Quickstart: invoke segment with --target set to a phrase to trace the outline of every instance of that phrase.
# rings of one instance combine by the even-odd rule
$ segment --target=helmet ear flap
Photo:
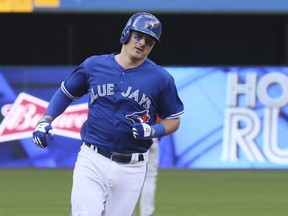
[[[130,36],[130,31],[132,23],[133,16],[131,17],[130,18],[127,23],[121,34],[120,41],[121,45],[122,44],[128,43],[127,42]]]
[[[130,28],[125,28],[122,32],[120,39],[120,43],[122,44],[126,44],[130,36]]]

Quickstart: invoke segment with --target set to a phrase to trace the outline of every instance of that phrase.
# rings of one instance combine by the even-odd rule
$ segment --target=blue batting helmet
[[[130,34],[130,30],[132,30],[140,32],[149,35],[159,42],[160,42],[160,38],[162,30],[162,27],[160,21],[153,15],[149,13],[145,12],[139,12],[141,13],[137,13],[132,16],[131,16],[122,32],[120,39],[120,43],[124,44],[128,41]]]

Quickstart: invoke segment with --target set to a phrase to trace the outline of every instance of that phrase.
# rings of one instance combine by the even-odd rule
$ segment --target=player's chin
[[[141,61],[146,58],[146,57],[147,56],[142,53],[134,53],[133,58],[134,61]]]

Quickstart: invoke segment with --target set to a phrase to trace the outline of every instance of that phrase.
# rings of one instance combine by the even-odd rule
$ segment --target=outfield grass
[[[156,211],[155,216],[288,216],[288,171],[284,170],[198,170],[160,170],[159,172],[156,202]],[[69,216],[70,210],[70,197],[72,170],[32,170],[26,169],[14,170],[0,169],[0,216]],[[138,211],[136,216],[139,216]]]
[[[71,180],[72,170],[28,170],[24,169],[22,170],[0,170],[0,215],[3,216],[62,216],[69,216],[70,212],[70,198]]]
[[[156,215],[175,216],[288,216],[288,189],[287,185],[288,175],[288,171],[238,171],[227,170],[185,171],[171,171],[167,170],[160,173],[157,195],[157,208]]]

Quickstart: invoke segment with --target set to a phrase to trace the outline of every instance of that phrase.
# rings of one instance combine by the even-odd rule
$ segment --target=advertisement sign
[[[259,168],[275,168],[280,169],[288,167],[288,135],[287,137],[288,126],[287,121],[288,113],[288,68],[280,68],[264,67],[260,68],[246,67],[229,67],[225,68],[217,67],[211,68],[180,68],[171,70],[174,76],[178,81],[178,88],[185,105],[185,116],[182,117],[181,127],[178,132],[174,135],[173,139],[166,137],[168,145],[161,146],[162,154],[161,167],[167,167],[172,166],[195,169],[202,168],[215,169],[229,169],[238,168],[242,169]]]
[[[165,67],[173,76],[180,96],[185,106],[185,113],[182,117],[180,128],[176,133],[160,138],[160,168],[215,169],[288,169],[288,163],[288,67]],[[40,149],[35,146],[32,140],[32,133],[40,117],[45,110],[52,95],[59,87],[64,78],[72,71],[74,67],[0,67],[0,167],[19,167],[54,168],[73,167],[81,144],[79,133],[81,126],[86,119],[88,96],[75,100],[67,110],[53,122],[54,140],[49,142],[48,148]]]

